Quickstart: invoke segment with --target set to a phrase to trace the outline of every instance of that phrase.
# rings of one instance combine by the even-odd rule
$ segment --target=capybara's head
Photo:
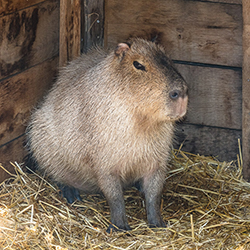
[[[116,72],[120,77],[124,90],[130,92],[131,96],[136,97],[136,104],[140,111],[140,115],[144,109],[145,110],[145,114],[160,120],[178,120],[186,114],[188,99],[186,82],[174,67],[172,62],[166,55],[166,53],[163,47],[152,42],[138,38],[134,38],[128,43],[122,43],[118,44],[113,61]]]

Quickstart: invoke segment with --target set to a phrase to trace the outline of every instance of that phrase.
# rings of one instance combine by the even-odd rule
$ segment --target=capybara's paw
[[[154,223],[149,224],[149,227],[152,228],[166,228],[166,225],[163,220],[159,220],[161,221],[158,221]]]
[[[66,198],[68,203],[72,204],[76,199],[80,201],[82,201],[81,197],[80,196],[79,190],[73,187],[70,187],[66,185],[60,184],[58,184],[59,187],[64,198]]]
[[[118,227],[112,224],[111,223],[106,231],[107,233],[116,232],[123,232],[130,231],[131,229],[129,225],[125,225],[122,227]]]

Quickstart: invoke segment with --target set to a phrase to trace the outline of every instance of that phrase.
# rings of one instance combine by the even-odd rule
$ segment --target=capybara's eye
[[[173,90],[175,91],[171,91],[169,94],[170,98],[173,99],[173,100],[178,98],[179,96],[179,90]]]
[[[146,71],[145,66],[144,66],[137,61],[134,61],[133,64],[136,69]]]

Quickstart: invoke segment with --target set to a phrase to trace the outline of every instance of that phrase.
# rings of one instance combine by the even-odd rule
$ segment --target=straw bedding
[[[173,150],[172,159],[170,164],[171,168],[166,178],[166,183],[163,191],[161,208],[163,217],[168,227],[161,229],[151,229],[147,227],[144,201],[139,192],[133,188],[125,192],[126,209],[131,231],[127,233],[122,232],[109,234],[106,233],[110,217],[108,205],[104,197],[100,195],[82,195],[83,202],[78,201],[71,205],[67,203],[60,195],[58,189],[45,178],[35,173],[27,173],[24,166],[15,163],[16,174],[4,182],[0,186],[0,249],[54,249],[58,250],[69,249],[191,249],[233,249],[237,250],[250,249],[250,184],[242,179],[242,164],[240,156],[237,162],[219,162],[216,158],[193,155],[177,150]]]

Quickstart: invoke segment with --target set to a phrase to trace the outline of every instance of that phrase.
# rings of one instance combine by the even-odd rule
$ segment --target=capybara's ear
[[[126,43],[119,43],[116,48],[115,51],[115,55],[119,57],[121,59],[123,58],[126,53],[130,48],[130,46]]]

